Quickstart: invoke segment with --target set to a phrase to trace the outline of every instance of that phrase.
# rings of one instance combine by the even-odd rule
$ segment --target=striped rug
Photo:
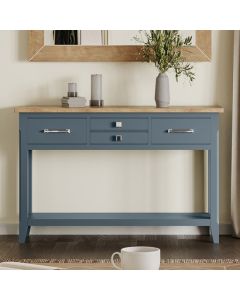
[[[83,264],[85,263],[89,264],[89,263],[93,264],[97,263],[98,264],[105,263],[103,264],[110,263],[111,263],[110,259],[77,259],[73,258],[69,259],[60,259],[52,258],[48,259],[42,258],[21,258],[23,259],[15,258],[0,258],[0,262],[5,262],[16,261],[24,263],[42,263],[40,264],[47,263],[79,263]],[[228,258],[224,259],[185,259],[179,258],[181,259],[161,259],[161,263],[166,264],[207,264],[211,263],[222,264],[240,264],[240,259],[232,259]]]
[[[21,259],[7,258],[1,258],[0,262],[13,262],[44,265],[61,269],[74,270],[114,270],[109,259],[58,259],[54,258],[48,259],[33,259],[25,258]],[[163,270],[240,270],[240,259],[231,259],[227,258],[225,259],[162,259],[160,269]]]

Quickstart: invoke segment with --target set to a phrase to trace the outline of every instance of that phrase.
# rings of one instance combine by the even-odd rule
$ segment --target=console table
[[[158,108],[152,107],[112,107],[94,108],[90,107],[80,108],[68,108],[45,106],[29,106],[25,107],[16,107],[15,112],[19,113],[19,130],[20,172],[19,176],[20,184],[20,200],[19,242],[24,244],[28,237],[31,226],[209,226],[213,243],[219,243],[219,214],[218,210],[219,194],[219,131],[218,127],[219,119],[219,113],[223,113],[223,108],[219,107],[203,106]],[[208,211],[199,213],[64,213],[38,213],[32,212],[32,150],[60,150],[60,149],[83,150],[103,150],[107,149],[114,150],[148,150],[153,149],[176,150],[208,150]]]

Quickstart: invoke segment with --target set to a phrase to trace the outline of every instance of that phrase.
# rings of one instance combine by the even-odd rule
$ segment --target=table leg
[[[20,156],[19,161],[20,159],[19,177],[20,199],[19,204],[20,202],[19,213],[19,242],[21,243],[25,243],[29,236],[30,228],[28,224],[28,218],[29,214],[31,211],[31,204],[32,198],[31,200],[32,192],[32,183],[31,185],[32,177],[32,151],[25,149],[26,148],[20,144]]]
[[[210,226],[213,243],[218,244],[219,242],[219,154],[218,137],[218,133],[217,136],[215,143],[214,142],[212,148],[208,153],[208,192],[209,210],[211,218],[211,226]]]

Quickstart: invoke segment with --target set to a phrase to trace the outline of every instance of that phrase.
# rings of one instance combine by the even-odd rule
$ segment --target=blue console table
[[[28,106],[26,107],[16,107],[15,111],[20,114],[19,120],[20,182],[20,205],[19,242],[24,244],[28,237],[31,226],[208,226],[214,243],[219,243],[219,185],[219,131],[218,126],[220,113],[224,112],[222,107],[171,107],[167,108],[139,107],[69,108],[41,106]],[[32,150],[62,150],[60,149],[83,150],[103,150],[107,149],[116,150],[144,150],[157,149],[171,150],[175,149],[208,150],[208,212],[194,213],[63,213],[32,213]]]

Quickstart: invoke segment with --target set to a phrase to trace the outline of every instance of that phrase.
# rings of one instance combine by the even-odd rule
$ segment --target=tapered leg
[[[32,212],[32,150],[28,150],[28,213],[31,214]]]
[[[208,192],[209,210],[211,217],[211,228],[210,226],[213,243],[218,244],[219,242],[219,153],[218,140],[218,136],[217,134],[216,140],[213,144],[213,146],[211,150],[209,150],[208,155]]]
[[[25,144],[21,143],[21,137],[20,140],[20,155],[19,159],[20,161],[19,174],[20,202],[19,200],[20,205],[19,210],[19,242],[21,243],[25,243],[29,235],[30,230],[30,226],[28,224],[28,220],[29,214],[31,211],[31,197],[32,191],[31,182],[32,178],[31,174],[32,160],[32,151],[27,150],[24,145]]]
[[[19,228],[19,243],[23,244],[24,243],[28,241],[30,230],[30,225],[29,227],[26,223],[22,222],[21,221]]]

